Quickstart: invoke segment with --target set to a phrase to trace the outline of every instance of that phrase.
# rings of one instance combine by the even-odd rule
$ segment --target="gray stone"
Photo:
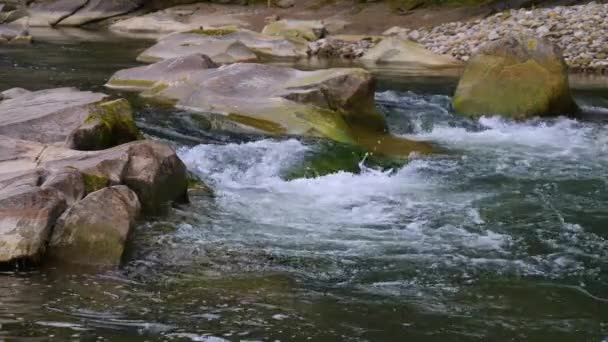
[[[49,245],[48,253],[53,262],[94,266],[115,266],[119,265],[125,248],[125,244],[141,208],[137,195],[126,186],[113,186],[92,193],[66,210],[57,221]]]

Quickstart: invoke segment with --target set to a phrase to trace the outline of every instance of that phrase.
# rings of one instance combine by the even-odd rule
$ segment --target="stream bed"
[[[458,80],[451,77],[414,77],[380,74],[376,102],[396,134],[437,144],[445,153],[398,163],[379,163],[355,148],[327,142],[238,136],[191,127],[186,115],[175,116],[172,109],[155,107],[125,93],[136,109],[137,123],[147,135],[173,143],[192,174],[207,183],[215,192],[192,192],[190,204],[176,207],[167,214],[138,224],[122,269],[94,274],[44,269],[0,274],[0,341],[84,340],[89,341],[488,341],[608,341],[608,80],[576,78],[575,97],[588,113],[583,120],[560,118],[516,123],[489,116],[473,122],[452,115],[449,96]],[[135,56],[151,42],[124,39],[83,30],[50,33],[32,47],[0,46],[0,91],[16,86],[34,90],[63,86],[99,91],[114,71],[136,65]]]

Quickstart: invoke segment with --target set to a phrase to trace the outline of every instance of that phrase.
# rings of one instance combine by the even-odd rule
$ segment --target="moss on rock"
[[[567,67],[558,48],[548,41],[534,37],[524,36],[511,36],[486,46],[470,60],[459,83],[453,99],[453,106],[456,112],[464,116],[474,117],[497,114],[514,119],[524,119],[536,116],[575,115],[579,110],[572,97],[569,87]]]
[[[104,102],[93,105],[91,113],[80,127],[71,134],[69,145],[70,147],[78,150],[101,150],[132,141],[141,139],[142,135],[136,125],[131,113],[131,108],[128,102],[122,98],[118,100]]]

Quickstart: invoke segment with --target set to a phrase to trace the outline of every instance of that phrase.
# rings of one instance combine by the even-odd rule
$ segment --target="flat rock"
[[[327,138],[346,143],[373,145],[381,140],[399,145],[398,140],[384,139],[387,132],[385,120],[376,110],[374,101],[375,85],[370,73],[362,69],[352,68],[301,71],[285,67],[248,63],[240,63],[214,68],[197,69],[201,63],[197,63],[201,56],[161,61],[149,67],[151,77],[147,77],[146,70],[141,67],[120,71],[111,78],[107,86],[124,88],[131,82],[134,86],[130,89],[142,91],[145,96],[173,102],[179,108],[194,113],[207,125],[214,127],[219,120],[232,124],[219,124],[220,128],[241,132],[258,133],[272,135],[289,135]],[[428,153],[431,149],[424,143],[414,144],[402,148],[401,154],[406,155],[415,150]],[[180,64],[184,66],[181,72],[172,72],[172,67]],[[193,66],[188,70],[187,65]]]
[[[0,135],[47,144],[52,143],[64,144],[66,147],[85,150],[102,149],[110,147],[139,138],[139,132],[134,124],[130,107],[127,102],[106,101],[107,95],[103,94],[77,90],[73,88],[59,88],[32,92],[20,89],[9,90],[2,93],[4,99],[0,103]]]
[[[210,36],[193,33],[177,33],[162,38],[153,46],[146,50],[137,57],[138,61],[151,63],[182,56],[186,56],[194,54],[204,54],[208,56],[216,63],[225,64],[240,62],[247,62],[256,61],[258,57],[253,51],[240,41],[228,39],[223,39]]]

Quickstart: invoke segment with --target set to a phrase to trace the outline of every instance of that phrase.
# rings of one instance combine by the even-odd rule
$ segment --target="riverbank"
[[[559,6],[548,8],[511,10],[498,13],[484,19],[478,19],[470,21],[446,23],[432,28],[410,29],[393,28],[387,33],[402,35],[419,42],[432,51],[439,54],[447,54],[466,62],[481,46],[504,37],[505,35],[521,33],[545,38],[554,43],[562,49],[564,58],[572,72],[608,73],[608,4],[600,4],[593,2],[588,4],[575,6]]]

